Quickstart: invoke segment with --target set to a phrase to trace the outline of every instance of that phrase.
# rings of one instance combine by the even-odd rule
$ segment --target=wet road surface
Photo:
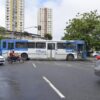
[[[100,78],[94,75],[94,63],[92,62],[86,62],[76,61],[72,62],[58,61],[26,61],[28,62],[21,63],[7,64],[7,62],[4,66],[0,66],[0,100],[63,100],[100,100]]]

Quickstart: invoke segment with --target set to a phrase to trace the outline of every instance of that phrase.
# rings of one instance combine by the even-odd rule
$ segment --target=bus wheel
[[[26,53],[22,53],[21,56],[23,60],[27,60],[28,58],[28,54]]]
[[[74,56],[71,54],[70,53],[67,57],[68,62],[69,61],[73,61],[74,60]]]

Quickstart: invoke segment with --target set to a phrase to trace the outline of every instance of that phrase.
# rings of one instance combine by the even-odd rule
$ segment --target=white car
[[[3,64],[1,65],[5,64],[5,58],[4,57],[0,55],[0,65]]]
[[[100,51],[94,51],[92,55],[94,57],[98,55],[100,55]]]
[[[94,71],[95,75],[100,76],[100,60],[97,60],[95,66]]]

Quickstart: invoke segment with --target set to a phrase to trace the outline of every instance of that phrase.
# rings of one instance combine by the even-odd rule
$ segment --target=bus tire
[[[28,58],[28,54],[27,53],[23,53],[22,52],[21,57],[23,60],[27,60]]]
[[[73,61],[74,59],[74,55],[73,54],[69,54],[68,56],[67,54],[67,60],[69,61]]]

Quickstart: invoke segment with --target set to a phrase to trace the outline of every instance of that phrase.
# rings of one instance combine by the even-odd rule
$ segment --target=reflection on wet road
[[[6,66],[0,66],[0,100],[20,100],[19,97],[19,90],[17,82],[15,80],[11,79],[9,70],[6,68],[4,67]]]

